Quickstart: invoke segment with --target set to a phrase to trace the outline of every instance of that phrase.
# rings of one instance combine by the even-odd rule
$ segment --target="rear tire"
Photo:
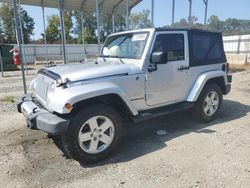
[[[221,88],[216,84],[210,83],[212,84],[209,84],[205,85],[199,97],[196,102],[193,113],[194,117],[198,120],[204,122],[210,122],[214,120],[217,116],[220,109],[222,105],[223,100],[223,96]]]
[[[62,140],[63,146],[66,152],[74,159],[84,164],[96,163],[106,158],[116,149],[119,144],[122,137],[122,120],[119,114],[112,108],[106,105],[99,104],[101,105],[94,105],[80,111],[72,120],[68,131],[62,136]]]

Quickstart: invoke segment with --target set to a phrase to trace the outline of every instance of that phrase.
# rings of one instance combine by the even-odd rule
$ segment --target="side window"
[[[153,52],[162,52],[167,53],[168,57],[168,61],[173,61],[184,60],[184,35],[182,34],[158,34],[156,37],[153,49]]]
[[[221,42],[218,36],[214,34],[203,34],[199,33],[192,36],[192,44],[193,58],[195,65],[203,65],[207,64],[216,63],[219,61],[223,61],[224,57],[223,47],[221,46]]]

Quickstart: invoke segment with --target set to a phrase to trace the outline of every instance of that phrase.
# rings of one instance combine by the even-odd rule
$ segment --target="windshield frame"
[[[105,41],[100,54],[99,57],[110,58],[119,58],[135,60],[141,60],[143,57],[143,55],[145,51],[148,41],[150,34],[150,32],[148,31],[136,31],[138,32],[134,32],[120,33],[108,36]],[[145,34],[147,35],[145,39],[144,45],[142,51],[140,55],[140,57],[133,57],[125,56],[121,56],[113,55],[115,56],[109,55],[104,55],[103,53],[105,46],[107,42],[110,37],[117,37],[127,35],[134,35],[136,34]]]

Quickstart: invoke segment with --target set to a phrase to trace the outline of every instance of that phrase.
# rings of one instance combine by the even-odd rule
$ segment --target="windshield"
[[[133,59],[141,59],[147,40],[148,36],[148,32],[141,32],[139,33],[132,33],[117,35],[112,36],[108,37],[106,41],[102,50],[101,56],[104,57],[124,58]]]

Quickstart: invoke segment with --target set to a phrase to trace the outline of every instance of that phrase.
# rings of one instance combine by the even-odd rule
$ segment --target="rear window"
[[[222,37],[220,33],[200,32],[195,31],[191,31],[189,34],[190,50],[190,62],[191,66],[195,66],[206,65],[211,64],[222,63],[226,62],[226,59],[223,46]]]

